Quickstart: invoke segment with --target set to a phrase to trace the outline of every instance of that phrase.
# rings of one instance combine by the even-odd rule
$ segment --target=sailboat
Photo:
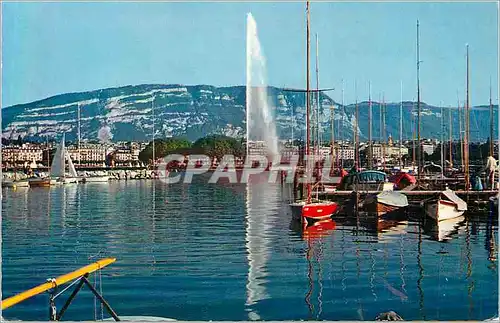
[[[15,169],[14,172],[14,179],[12,183],[12,186],[17,188],[18,187],[29,187],[29,180],[25,179],[18,179],[17,176],[17,169]]]
[[[295,217],[300,212],[300,217],[302,222],[311,224],[316,221],[325,220],[329,218],[340,209],[339,208],[337,203],[330,201],[322,201],[317,199],[313,202],[311,197],[312,195],[312,190],[310,180],[308,177],[306,187],[306,192],[307,196],[305,201],[301,201],[291,204]],[[306,100],[306,152],[307,156],[311,152],[310,145],[310,123],[309,119],[310,105],[310,72],[309,74],[310,66],[310,25],[309,4],[309,0],[306,1],[307,23],[307,64],[306,71],[307,69]],[[311,160],[307,161],[307,168],[306,172],[309,176],[311,166],[310,164]]]
[[[50,176],[52,180],[55,177],[57,183],[62,184],[78,183],[79,178],[74,165],[68,152],[65,146],[65,135],[64,133],[61,142],[57,148],[56,152],[53,158],[52,164],[50,170]],[[67,163],[69,172],[69,176],[66,175],[66,161]]]

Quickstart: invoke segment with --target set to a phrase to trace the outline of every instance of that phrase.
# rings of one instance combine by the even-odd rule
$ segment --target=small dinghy
[[[402,193],[395,191],[384,191],[376,195],[373,195],[367,198],[364,203],[366,208],[367,212],[371,213],[375,213],[379,216],[389,214],[393,214],[397,212],[402,211],[408,206],[408,200],[406,196]]]
[[[451,190],[447,189],[439,194],[439,196],[428,200],[424,203],[425,207],[425,211],[428,216],[433,219],[437,221],[441,221],[456,218],[462,216],[467,209],[467,203],[460,198]]]

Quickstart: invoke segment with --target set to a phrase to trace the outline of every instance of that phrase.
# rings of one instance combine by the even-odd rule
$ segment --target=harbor
[[[63,81],[55,87],[53,72],[37,82],[32,81],[40,72],[29,74],[27,80],[40,88],[46,82],[54,87],[35,92],[10,74],[13,83],[2,110],[1,174],[2,246],[2,321],[318,321],[455,320],[498,321],[498,233],[500,182],[497,96],[491,74],[486,82],[486,40],[470,36],[476,25],[445,27],[424,12],[401,7],[388,18],[374,11],[381,23],[377,28],[361,14],[353,26],[351,16],[363,12],[359,6],[334,19],[346,3],[329,5],[306,0],[298,4],[284,4],[288,19],[275,19],[278,9],[247,3],[216,11],[204,3],[173,7],[170,3],[136,4],[132,7],[83,5],[87,17],[106,18],[91,35],[79,19],[67,19],[66,10],[78,8],[50,3],[51,20],[31,25],[22,7],[8,7],[19,19],[7,25],[21,34],[50,26],[53,49],[36,39],[41,52],[64,53],[63,43],[79,54],[52,68]],[[196,5],[206,17],[223,19],[215,30],[185,8]],[[154,84],[167,76],[185,83],[213,79],[216,85]],[[92,50],[114,46],[120,53],[108,61]],[[148,23],[117,19],[145,14]],[[87,75],[89,57],[96,59],[97,72]],[[145,42],[143,35],[159,34],[161,41]],[[70,61],[88,64],[72,69],[66,66]],[[115,86],[134,79],[145,84]],[[71,72],[71,88],[62,83],[70,83],[61,68]],[[245,85],[229,86],[227,80],[237,80]],[[73,30],[62,38],[55,30]],[[429,34],[436,26],[447,33]],[[196,62],[197,54],[205,59],[192,66],[183,64]],[[392,34],[397,43],[379,37]],[[38,66],[52,65],[50,57]],[[405,18],[394,25],[393,16]],[[99,83],[101,88],[82,92]],[[357,26],[366,19],[371,25]]]
[[[377,217],[336,215],[336,228],[310,237],[293,218],[288,204],[292,188],[277,184],[259,183],[246,185],[218,186],[199,180],[190,185],[166,185],[154,180],[112,181],[105,185],[65,185],[43,188],[3,190],[3,298],[9,297],[101,259],[112,257],[117,261],[88,277],[99,292],[102,283],[102,295],[118,316],[148,316],[187,320],[293,320],[301,318],[328,320],[373,320],[381,312],[393,310],[407,320],[452,320],[456,318],[482,320],[496,316],[498,292],[488,287],[498,283],[497,254],[497,216],[467,214],[451,222],[436,225],[414,212],[400,217],[390,225],[377,222]],[[91,320],[110,317],[88,288],[83,287],[64,315],[63,320]],[[4,310],[3,319],[48,320],[49,294],[43,293]],[[59,313],[74,286],[55,301]],[[293,304],[286,312],[280,309]]]

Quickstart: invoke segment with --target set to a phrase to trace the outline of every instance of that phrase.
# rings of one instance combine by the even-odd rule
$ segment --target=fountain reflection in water
[[[248,266],[248,272],[246,288],[247,290],[247,298],[246,303],[249,320],[260,320],[261,318],[254,306],[260,301],[270,298],[265,285],[267,282],[266,277],[268,274],[267,263],[271,253],[271,239],[274,219],[272,219],[267,215],[279,213],[279,203],[281,195],[279,185],[256,180],[251,180],[246,186],[246,243]],[[254,176],[265,178],[268,173],[263,173]]]
[[[258,141],[265,142],[267,146],[268,154],[277,155],[278,151],[278,140],[270,104],[268,99],[267,86],[266,63],[257,33],[257,28],[256,23],[251,13],[248,13],[247,18],[246,72],[246,123],[247,143]],[[247,144],[247,153],[250,145]]]

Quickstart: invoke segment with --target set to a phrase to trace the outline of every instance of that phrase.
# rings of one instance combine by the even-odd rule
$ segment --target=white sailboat
[[[50,171],[51,183],[52,185],[54,178],[56,183],[62,184],[77,183],[79,178],[73,163],[70,156],[65,147],[65,134],[63,134],[62,140],[60,144],[57,148],[56,152],[53,159]],[[67,162],[69,177],[66,173],[66,161]]]

